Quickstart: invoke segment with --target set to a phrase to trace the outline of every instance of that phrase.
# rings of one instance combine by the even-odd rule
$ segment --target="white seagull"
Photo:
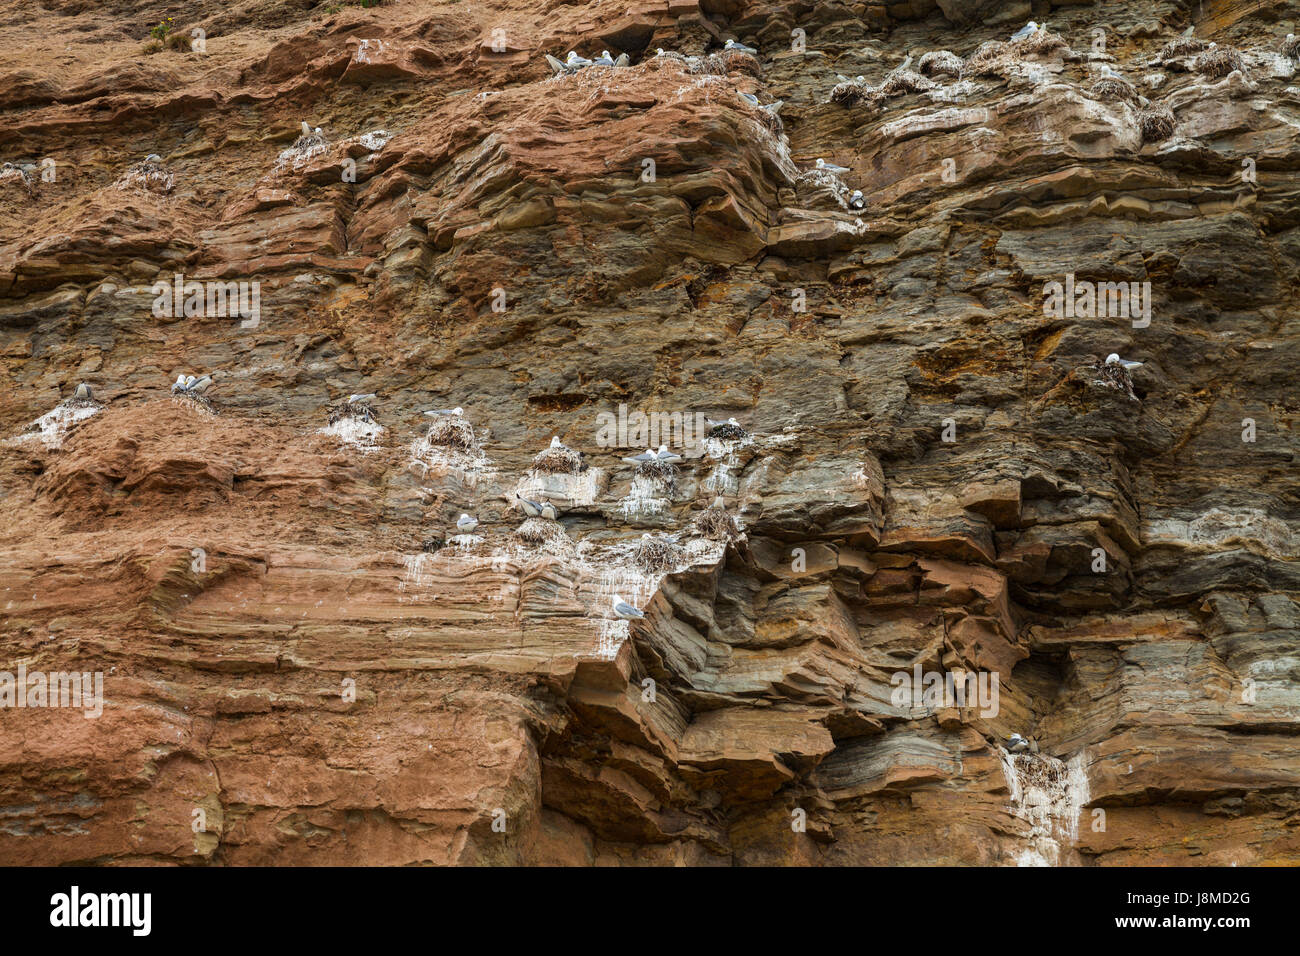
[[[660,445],[656,456],[656,460],[661,463],[668,464],[676,464],[683,460],[680,455],[669,451],[666,445]]]
[[[516,493],[515,497],[521,508],[526,515],[530,517],[537,517],[541,516],[543,509],[543,505],[530,499],[524,498]]]
[[[348,404],[352,404],[360,402],[367,403],[377,397],[375,393],[352,393],[348,399]]]
[[[1039,25],[1034,21],[1030,20],[1027,24],[1011,36],[1011,41],[1016,41],[1028,38],[1039,30]]]
[[[1024,738],[1018,733],[1013,733],[1007,740],[1007,749],[1009,753],[1021,753],[1026,752],[1030,749],[1029,741]]]
[[[1122,359],[1117,353],[1111,353],[1105,360],[1105,365],[1121,365],[1127,372],[1142,366],[1143,362],[1134,361]]]
[[[87,383],[80,383],[76,388],[74,392],[74,398],[81,400],[93,400],[92,387]]]
[[[823,158],[817,158],[815,168],[818,170],[838,175],[842,175],[851,172],[849,168],[825,162]]]
[[[644,453],[629,457],[623,457],[621,461],[633,465],[640,465],[649,461],[656,460],[658,456],[652,449],[647,448]]]
[[[569,51],[565,64],[568,69],[581,69],[593,65],[592,60],[581,57],[574,51]]]
[[[558,511],[552,502],[548,501],[541,505],[540,517],[553,521],[558,520]]]
[[[460,406],[450,409],[426,410],[423,415],[430,417],[440,417],[444,416],[463,417],[463,410]]]
[[[848,203],[851,209],[860,210],[865,207],[865,199],[861,190],[853,190]]]
[[[724,45],[724,50],[730,52],[736,52],[757,55],[758,50],[740,43],[732,39],[728,39]]]
[[[478,520],[466,513],[462,513],[457,521],[457,528],[461,533],[466,534],[471,533],[478,527]]]
[[[645,618],[644,612],[624,601],[619,595],[615,594],[612,599],[612,607],[616,616],[624,620],[641,619]]]
[[[610,67],[614,66],[614,60],[607,50],[602,50],[600,55],[592,61],[593,65],[610,66]]]

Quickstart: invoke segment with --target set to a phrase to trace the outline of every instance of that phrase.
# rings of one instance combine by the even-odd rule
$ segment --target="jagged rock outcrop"
[[[1300,284],[1300,64],[1281,44],[1296,18],[1283,4],[943,2],[905,5],[747,2],[518,6],[407,0],[368,7],[197,2],[177,30],[202,29],[203,49],[144,49],[160,10],[145,3],[107,19],[72,4],[0,23],[0,261],[0,672],[103,674],[102,708],[0,707],[0,862],[237,864],[1296,864],[1300,783],[1300,487],[1296,466],[1296,294]],[[994,703],[898,693],[899,675],[996,681]],[[542,55],[605,50],[633,62],[554,75]],[[606,439],[610,422],[659,411],[678,429]],[[685,461],[637,473],[621,459],[666,442]],[[1126,390],[1097,370],[1110,352],[1141,361]],[[553,435],[583,456],[561,470],[534,465]],[[743,438],[683,433],[702,416],[740,421]],[[467,427],[427,433],[425,410],[459,407]],[[203,400],[168,390],[179,373],[216,376]],[[933,50],[954,54],[927,77],[897,69]],[[516,497],[555,504],[560,514],[523,519]],[[646,611],[641,621],[613,617],[614,594]],[[1032,14],[1048,32],[1006,43]],[[1012,731],[1033,739],[1033,752],[1007,753]],[[673,535],[645,562],[641,536]],[[81,381],[93,383],[95,403],[69,401]],[[1164,49],[1190,24],[1201,43]],[[1052,282],[1069,291],[1067,308],[1050,308]],[[806,175],[819,157],[850,171]],[[760,54],[721,53],[730,36]]]

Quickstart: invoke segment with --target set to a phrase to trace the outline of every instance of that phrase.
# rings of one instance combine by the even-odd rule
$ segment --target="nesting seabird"
[[[713,510],[725,510],[726,506],[723,496],[716,496],[712,503],[710,504],[709,508]]]
[[[630,66],[630,56],[626,53],[621,53],[614,61],[614,67],[621,68]]]
[[[356,393],[349,395],[348,404],[364,403],[368,403],[378,396],[374,393]]]
[[[854,190],[849,198],[848,203],[849,207],[856,210],[862,210],[865,206],[865,198],[861,190]]]
[[[1118,365],[1122,367],[1127,371],[1131,371],[1143,365],[1143,362],[1122,359],[1117,353],[1110,353],[1105,360],[1105,365]]]
[[[573,70],[581,69],[593,65],[593,61],[589,59],[579,56],[575,51],[569,51],[565,64],[568,69]]]
[[[657,460],[657,456],[656,452],[648,448],[644,453],[633,456],[626,456],[622,458],[622,461],[629,464],[638,466],[647,462]]]
[[[611,605],[615,614],[618,618],[627,620],[642,619],[645,617],[644,612],[631,605],[623,600],[620,595],[615,594],[612,599]]]
[[[759,107],[761,105],[759,100],[755,95],[741,91],[737,91],[739,97],[749,104],[755,107]]]
[[[74,399],[82,401],[93,401],[93,392],[91,386],[84,382],[77,385],[73,395]]]
[[[559,513],[555,506],[552,502],[548,501],[541,504],[540,515],[542,518],[554,521],[558,519]]]
[[[460,406],[450,409],[426,410],[423,415],[430,417],[442,417],[446,416],[457,417],[463,417],[463,410]]]
[[[1007,740],[1007,752],[1014,754],[1029,752],[1030,746],[1029,741],[1017,733],[1013,733]]]
[[[614,59],[612,58],[607,50],[602,50],[599,56],[592,60],[592,65],[608,66],[610,67],[614,66]]]
[[[210,374],[206,374],[201,377],[191,382],[187,382],[187,390],[192,394],[203,394],[213,383],[213,378]]]
[[[478,527],[478,520],[466,513],[462,513],[457,521],[457,528],[463,534],[467,534],[471,533]]]
[[[816,161],[815,167],[817,170],[837,175],[842,175],[851,172],[849,168],[825,162],[825,160],[819,157]]]
[[[564,63],[550,54],[544,54],[546,60],[555,75],[559,75],[568,71]]]
[[[724,45],[724,50],[728,52],[734,52],[754,55],[758,55],[758,50],[740,43],[733,39],[727,39]]]
[[[683,459],[679,454],[669,451],[666,445],[660,445],[655,459],[660,463],[665,464],[673,464],[680,463]]]
[[[1027,24],[1011,36],[1011,41],[1013,42],[1025,39],[1035,34],[1039,29],[1039,25],[1031,19]]]
[[[524,498],[516,493],[515,497],[522,511],[529,517],[541,517],[544,505],[530,499]]]

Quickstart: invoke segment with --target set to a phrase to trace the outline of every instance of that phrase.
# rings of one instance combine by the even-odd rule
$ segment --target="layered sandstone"
[[[681,0],[643,4],[391,0],[375,7],[204,1],[100,11],[67,1],[0,20],[0,158],[36,170],[0,178],[0,670],[103,672],[102,715],[66,708],[0,708],[0,863],[229,864],[1276,864],[1300,860],[1300,643],[1295,294],[1300,286],[1300,63],[1280,50],[1297,17],[1285,2],[783,4]],[[702,445],[666,487],[639,479],[597,432],[617,408],[738,419],[752,438]],[[1060,37],[918,90],[832,102],[840,74],[876,90],[905,57],[943,49],[965,58],[1034,17]],[[153,314],[155,281],[260,281],[260,319]],[[1044,314],[1045,284],[1149,281],[1151,320]],[[999,708],[898,703],[891,679],[920,673],[997,675]],[[1241,51],[1240,68],[1217,76],[1159,51],[1191,24],[1198,39]],[[455,453],[426,442],[424,410],[461,405],[478,447]],[[204,32],[206,52],[142,51],[149,28],[167,15]],[[628,52],[633,66],[553,77],[542,56]],[[523,536],[514,494],[557,503],[563,535]],[[733,36],[761,50],[704,73],[653,52],[716,53]],[[581,475],[529,473],[553,435],[586,455]],[[675,534],[682,551],[662,574],[635,562],[642,534]],[[329,405],[374,391],[375,427],[328,426]],[[178,373],[214,371],[213,413],[167,391]],[[1092,365],[1111,351],[1141,361],[1130,396],[1101,380]],[[741,532],[719,542],[690,529],[718,495]],[[805,172],[820,157],[845,166],[865,208]],[[157,152],[172,188],[151,188],[128,169]],[[324,149],[292,151],[303,120],[324,130]],[[609,616],[615,592],[647,611],[630,625]],[[1144,135],[1142,113],[1168,107],[1173,132]],[[1035,738],[1039,754],[1009,755],[999,744],[1014,731]],[[1102,64],[1123,74],[1133,96],[1097,87]],[[737,94],[784,101],[779,126]],[[103,407],[64,405],[84,380]],[[474,534],[451,540],[461,511],[479,517]]]

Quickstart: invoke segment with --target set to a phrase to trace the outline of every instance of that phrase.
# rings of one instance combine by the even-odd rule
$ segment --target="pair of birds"
[[[172,387],[172,392],[175,394],[202,395],[215,381],[209,373],[199,377],[192,375],[178,374],[178,378]]]
[[[643,453],[633,456],[622,458],[623,462],[636,466],[652,462],[663,464],[677,464],[684,460],[679,454],[669,451],[666,445],[660,445],[657,452],[649,448]]]
[[[550,520],[558,520],[559,514],[558,510],[551,501],[539,502],[521,496],[516,493],[515,498],[521,509],[528,517],[539,517]],[[479,525],[477,518],[466,513],[462,513],[456,523],[459,531],[464,534],[472,533]]]
[[[574,51],[570,51],[563,62],[549,54],[544,55],[554,74],[570,74],[592,66],[625,67],[630,66],[630,59],[626,53],[621,54],[616,58],[611,57],[607,50],[602,50],[600,55],[592,59],[581,57]]]

